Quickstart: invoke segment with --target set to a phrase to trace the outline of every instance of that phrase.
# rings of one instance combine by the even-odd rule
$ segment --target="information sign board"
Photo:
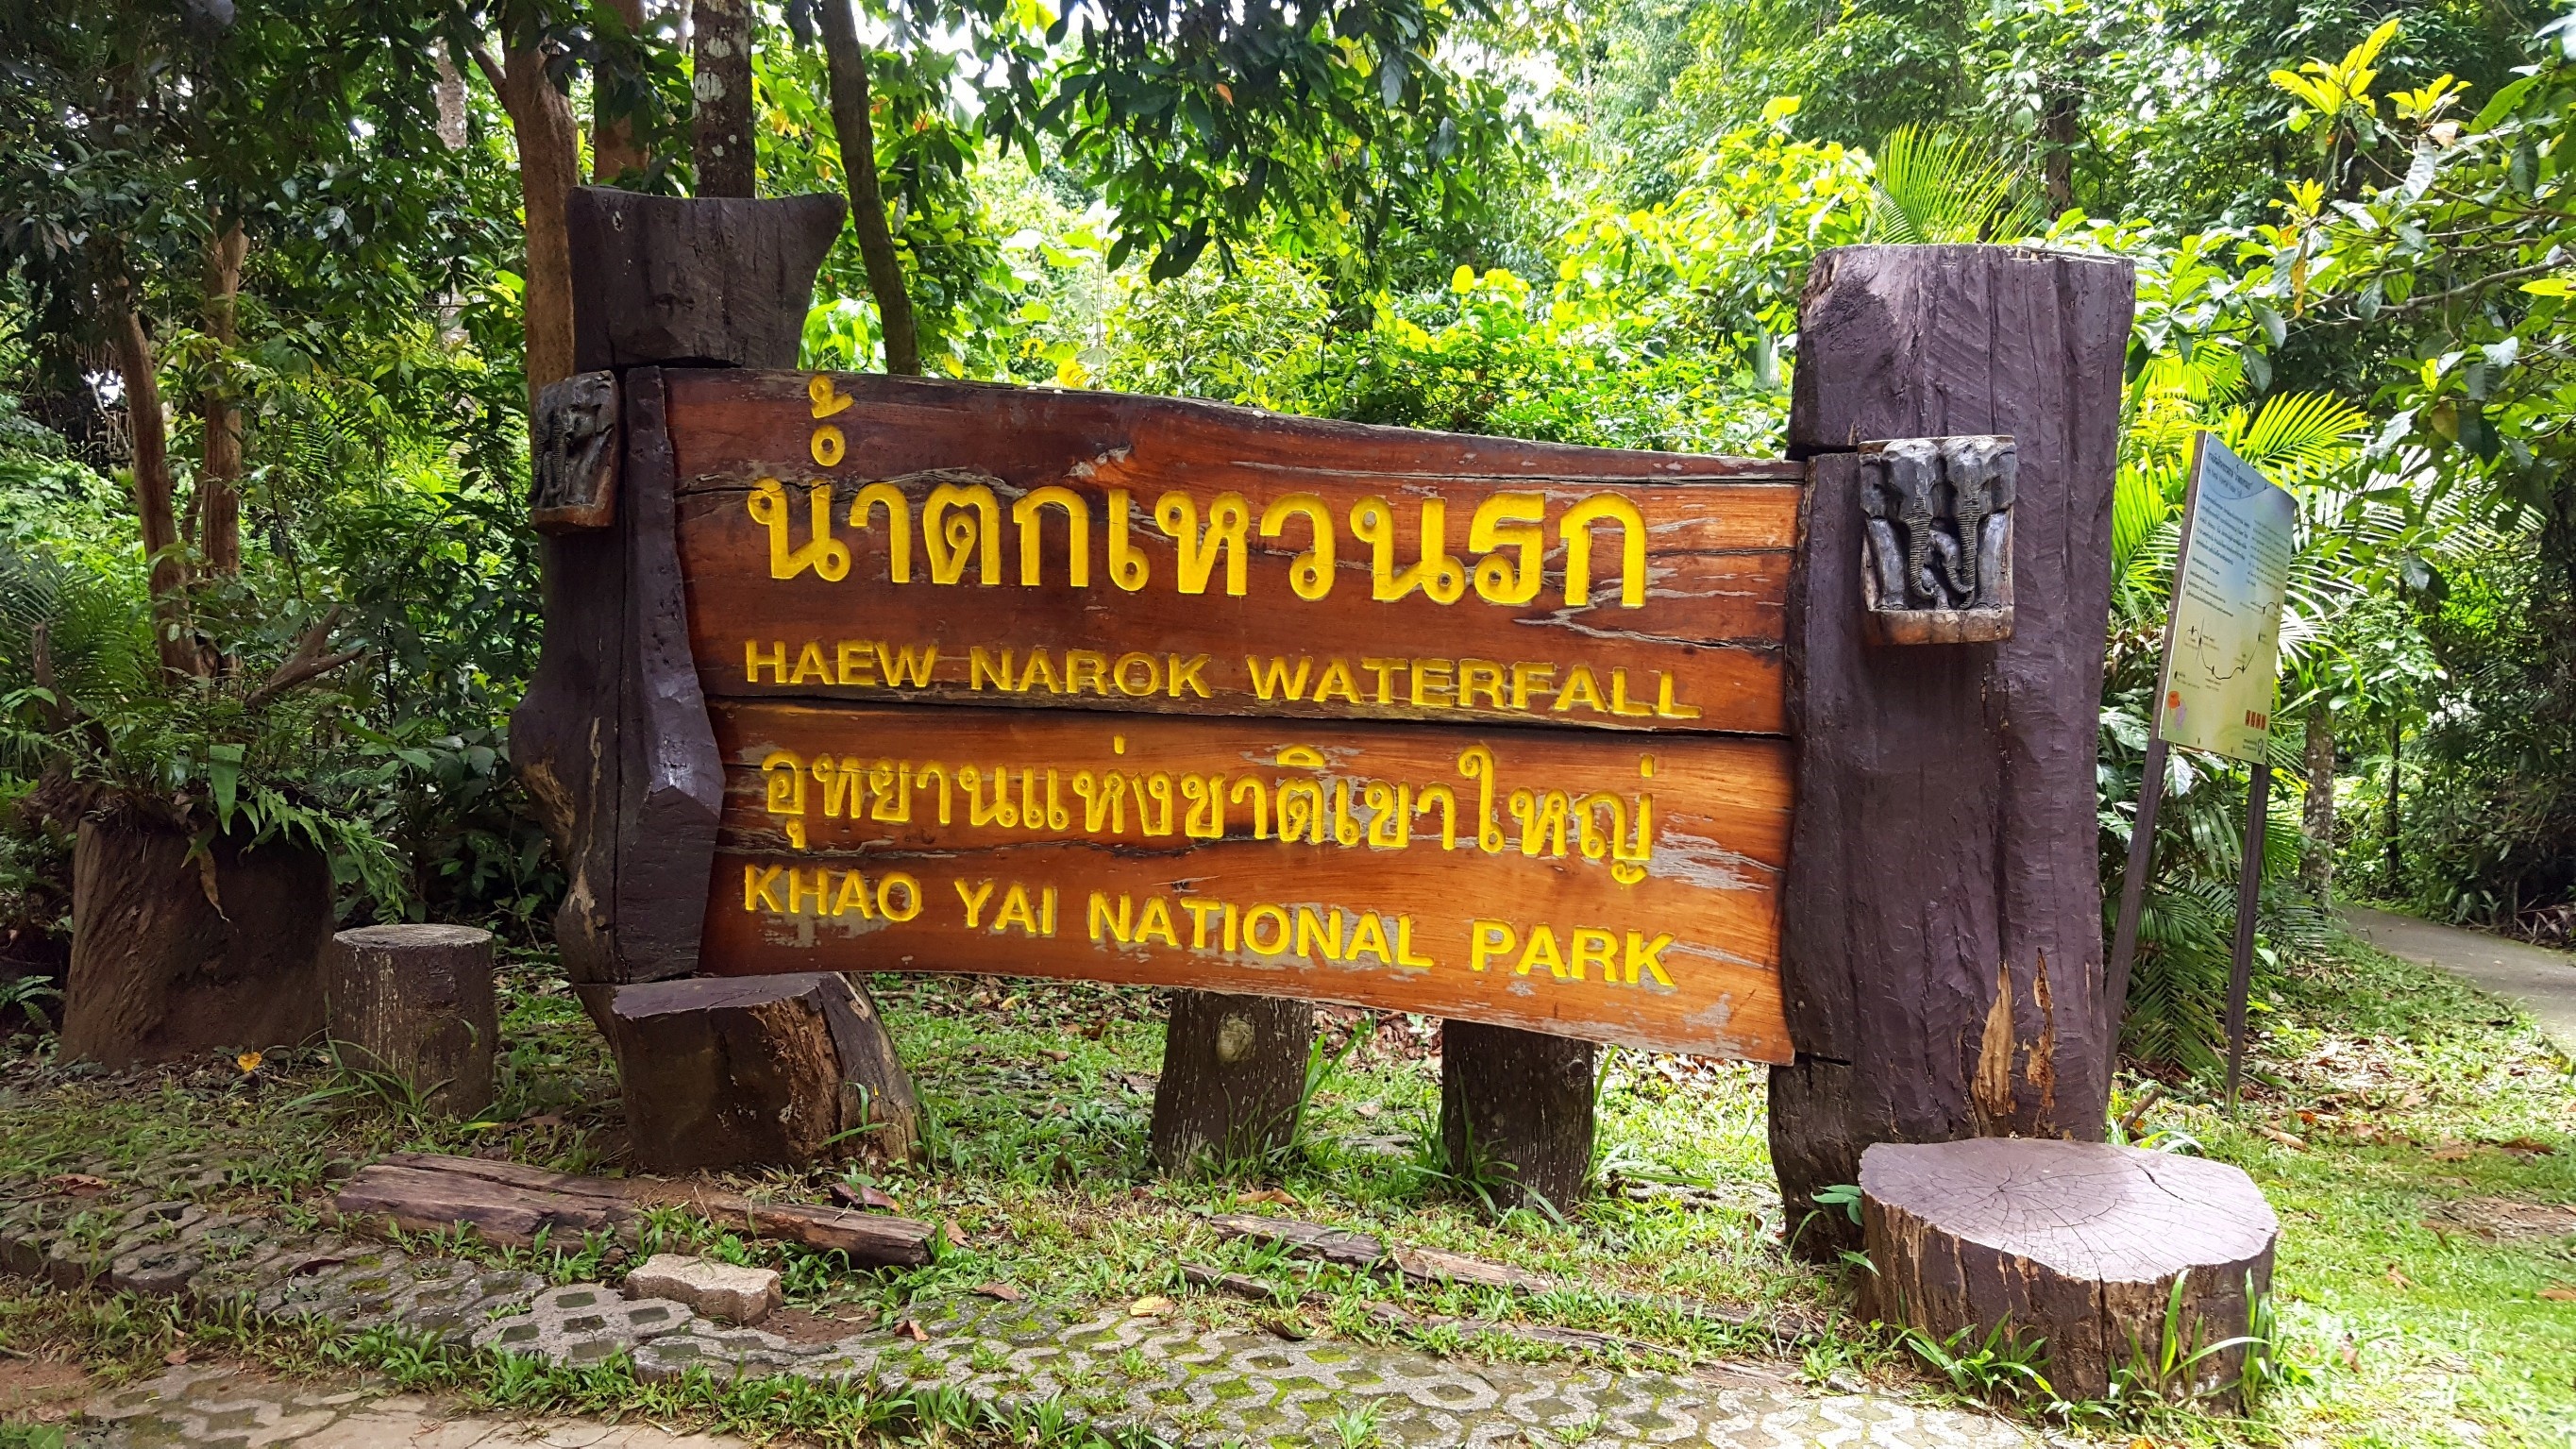
[[[2169,628],[2158,729],[2167,742],[2248,762],[2261,760],[2268,737],[2278,663],[2279,630],[2293,552],[2297,507],[2294,498],[2205,432],[2198,446]]]

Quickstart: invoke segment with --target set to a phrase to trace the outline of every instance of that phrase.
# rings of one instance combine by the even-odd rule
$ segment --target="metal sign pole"
[[[2236,1109],[2246,1037],[2250,972],[2264,853],[2271,766],[2266,759],[2250,765],[2247,814],[2239,882],[2227,1014],[2229,1049],[2226,1086],[2228,1112],[2232,1117]]]

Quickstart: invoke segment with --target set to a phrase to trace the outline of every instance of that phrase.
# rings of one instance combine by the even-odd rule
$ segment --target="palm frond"
[[[2005,239],[2026,234],[2037,223],[2037,208],[2016,197],[2019,173],[1973,138],[1908,125],[1890,134],[1877,152],[1866,240],[1902,244],[1962,243]]]

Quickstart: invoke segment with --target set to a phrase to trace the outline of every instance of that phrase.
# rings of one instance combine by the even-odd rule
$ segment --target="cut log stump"
[[[80,826],[74,861],[74,939],[68,972],[60,1053],[64,1060],[91,1060],[113,1069],[221,1048],[254,1050],[306,1042],[323,1026],[318,964],[332,925],[329,864],[318,850],[276,842],[245,851],[231,837],[218,837],[193,859],[191,833],[174,827],[92,820]]]
[[[1258,1160],[1293,1143],[1315,1027],[1311,1003],[1257,996],[1181,990],[1171,993],[1162,1075],[1158,1079],[1150,1137],[1150,1156],[1161,1171],[1178,1174]]]
[[[2184,1358],[2248,1333],[2251,1303],[2267,1289],[2278,1235],[2278,1220],[2250,1178],[2236,1167],[2189,1157],[2060,1140],[1983,1138],[1928,1145],[1874,1144],[1861,1157],[1860,1182],[1873,1312],[1941,1339],[1971,1329],[1980,1341],[2002,1323],[2022,1340],[2045,1339],[2044,1371],[2059,1396],[2100,1399],[2123,1367],[2153,1379],[2178,1279],[2180,1320],[2173,1329]],[[2167,1395],[2233,1393],[2246,1353],[2241,1345],[2201,1357],[2160,1388]]]
[[[619,987],[610,1004],[612,1046],[618,1059],[634,1159],[642,1169],[659,1172],[760,1165],[795,1166],[848,1156],[894,1163],[909,1159],[920,1140],[919,1102],[871,1000],[855,981],[833,973],[810,973],[746,978],[694,978]]]
[[[483,1110],[495,1096],[494,1063],[498,1026],[491,934],[468,926],[434,924],[386,924],[337,932],[324,956],[323,981],[328,1033],[348,1065],[393,1076],[406,1084],[434,1109],[463,1117]]]
[[[1597,1049],[1594,1042],[1448,1019],[1442,1027],[1442,1134],[1453,1173],[1482,1185],[1498,1208],[1544,1205],[1559,1214],[1572,1211],[1585,1192],[1594,1142]]]

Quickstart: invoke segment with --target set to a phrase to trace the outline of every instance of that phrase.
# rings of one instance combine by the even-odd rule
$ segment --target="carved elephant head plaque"
[[[1865,443],[1861,505],[1864,516],[1863,602],[1866,635],[1872,643],[1887,645],[1986,642],[2011,637],[2013,620],[2012,519],[2017,467],[2016,445],[2010,437],[1975,435]]]
[[[617,389],[613,373],[597,371],[577,374],[545,387],[540,393],[534,430],[531,524],[540,533],[559,534],[606,529],[613,519],[617,460]]]

